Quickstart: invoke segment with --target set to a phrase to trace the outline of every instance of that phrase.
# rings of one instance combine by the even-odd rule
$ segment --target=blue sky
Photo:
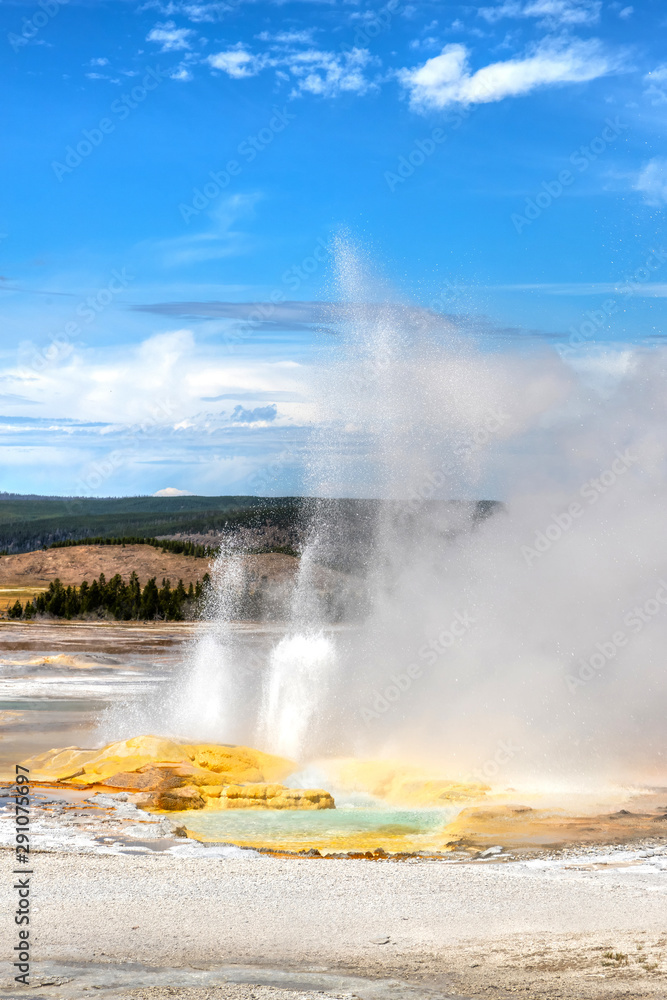
[[[667,70],[663,43],[667,15],[658,0],[629,3],[594,0],[506,0],[500,3],[286,2],[167,0],[92,2],[0,2],[4,108],[0,241],[3,317],[0,345],[0,441],[4,491],[111,496],[152,492],[168,486],[204,494],[297,492],[304,485],[300,454],[314,420],[307,377],[317,344],[318,303],[332,298],[332,241],[343,228],[366,247],[393,294],[417,306],[463,316],[483,332],[488,350],[540,341],[563,344],[595,313],[595,330],[584,338],[611,351],[659,341],[665,329],[667,161],[663,141],[667,106]],[[257,313],[248,303],[269,302],[280,300]]]

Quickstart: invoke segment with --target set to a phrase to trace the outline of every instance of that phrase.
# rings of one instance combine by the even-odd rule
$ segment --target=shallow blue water
[[[188,812],[185,824],[190,830],[207,838],[252,844],[271,844],[291,849],[302,847],[325,847],[331,850],[373,849],[376,845],[388,851],[430,849],[440,830],[459,812],[459,808],[435,809],[395,809],[376,808],[339,808],[331,810],[231,810]]]

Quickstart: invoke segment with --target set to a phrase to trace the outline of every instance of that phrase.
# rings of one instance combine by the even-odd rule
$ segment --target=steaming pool
[[[458,807],[435,809],[396,809],[376,807],[344,806],[329,810],[250,810],[190,811],[178,815],[190,834],[200,840],[229,843],[245,847],[258,847],[276,850],[296,851],[315,849],[323,853],[370,851],[380,848],[389,853],[442,850],[444,839],[440,831],[460,812]]]

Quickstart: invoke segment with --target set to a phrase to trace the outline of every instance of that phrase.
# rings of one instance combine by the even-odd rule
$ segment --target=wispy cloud
[[[266,64],[262,58],[249,52],[242,43],[238,43],[235,47],[209,56],[207,60],[211,67],[224,72],[234,79],[240,79],[257,75]]]
[[[131,307],[135,311],[153,313],[189,321],[200,319],[236,321],[257,331],[263,330],[272,333],[283,331],[300,332],[317,328],[319,333],[338,334],[341,324],[349,322],[385,322],[392,324],[428,325],[433,329],[438,326],[447,331],[468,329],[468,317],[445,314],[418,306],[367,302],[298,301],[264,302],[210,301],[174,301],[135,305]]]
[[[399,80],[409,93],[411,106],[416,110],[441,109],[455,103],[474,104],[499,101],[505,98],[525,95],[538,88],[590,81],[612,72],[621,66],[621,57],[608,55],[598,39],[583,40],[564,40],[548,38],[544,40],[523,57],[491,64],[471,73],[468,66],[469,50],[463,44],[451,44],[445,47],[440,55],[427,60],[422,66],[399,71]]]
[[[223,393],[213,396],[204,396],[200,397],[203,402],[216,402],[225,400],[242,401],[252,401],[256,402],[270,400],[278,402],[304,402],[305,398],[302,394],[283,390],[256,390],[252,391],[237,389],[237,390]]]
[[[618,283],[604,282],[556,283],[528,283],[484,286],[489,290],[496,291],[541,292],[548,295],[567,296],[614,295],[629,294],[627,279]],[[630,289],[632,297],[649,298],[667,298],[667,284],[654,282],[633,282]]]
[[[160,51],[164,53],[175,51],[186,50],[191,48],[190,38],[194,33],[192,29],[186,28],[177,28],[174,21],[168,21],[162,24],[158,24],[147,34],[147,40],[160,45],[161,47]]]
[[[340,53],[312,50],[293,54],[285,63],[295,79],[294,93],[309,93],[324,97],[334,97],[346,92],[350,93],[365,94],[374,84],[366,77],[364,71],[375,61],[367,49],[355,48],[348,52]]]
[[[256,36],[258,40],[266,42],[273,42],[281,44],[298,44],[312,45],[314,41],[315,28],[308,28],[310,29],[299,30],[283,31],[272,34],[266,30]]]
[[[170,79],[179,82],[190,82],[193,78],[193,74],[190,68],[184,61],[177,66],[173,68],[169,74]]]
[[[663,63],[645,75],[643,79],[648,86],[643,95],[650,100],[653,105],[658,105],[667,103],[667,63]]]
[[[255,322],[259,325],[280,325],[286,328],[302,327],[345,318],[354,307],[330,302],[296,301],[288,301],[276,303],[217,301],[198,302],[192,301],[135,305],[133,310],[186,318],[235,319]],[[258,319],[252,319],[257,315]]]
[[[255,0],[146,0],[139,9],[140,11],[157,10],[161,15],[169,17],[180,16],[188,18],[192,23],[211,23],[221,21],[237,10],[241,3],[253,3]],[[337,0],[301,0],[307,4],[316,3],[326,5],[335,4]],[[276,6],[281,6],[286,0],[272,0]]]
[[[256,205],[262,196],[258,193],[234,194],[221,200],[208,216],[208,228],[200,231],[190,231],[180,236],[148,243],[143,246],[144,252],[150,255],[153,259],[157,256],[165,267],[174,267],[223,258],[245,253],[251,248],[252,242],[248,234],[238,228],[238,221],[252,217]]]
[[[273,42],[265,53],[253,53],[242,43],[208,57],[207,61],[213,69],[224,72],[232,78],[239,79],[256,76],[266,68],[274,69],[281,80],[292,83],[291,97],[308,93],[327,98],[335,97],[343,93],[364,94],[376,85],[366,74],[366,70],[377,61],[366,48],[354,48],[345,52],[336,52],[309,47],[303,48],[296,47],[301,43],[310,43],[310,32],[290,32],[271,36],[266,33],[259,37]]]
[[[157,10],[161,14],[168,17],[179,16],[185,17],[194,23],[210,23],[222,20],[225,14],[229,14],[232,6],[224,0],[212,0],[212,2],[189,2],[185,0],[149,0],[140,7],[140,11]]]
[[[667,157],[653,157],[641,168],[634,185],[634,189],[642,193],[646,204],[656,207],[664,207],[667,203]]]
[[[481,7],[477,13],[488,22],[493,23],[506,18],[536,18],[547,27],[555,27],[598,23],[602,4],[601,0],[528,0],[528,2],[517,2],[517,0],[506,0],[506,2],[490,7]]]

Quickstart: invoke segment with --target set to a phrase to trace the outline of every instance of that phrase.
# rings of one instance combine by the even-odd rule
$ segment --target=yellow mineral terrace
[[[148,793],[142,804],[148,808],[174,810],[209,808],[298,809],[323,809],[336,807],[332,795],[321,789],[289,789],[279,783],[298,768],[294,762],[247,747],[212,744],[180,744],[151,734],[113,743],[99,749],[90,750],[73,747],[51,750],[23,761],[33,782],[65,784],[72,787],[96,787]]]

